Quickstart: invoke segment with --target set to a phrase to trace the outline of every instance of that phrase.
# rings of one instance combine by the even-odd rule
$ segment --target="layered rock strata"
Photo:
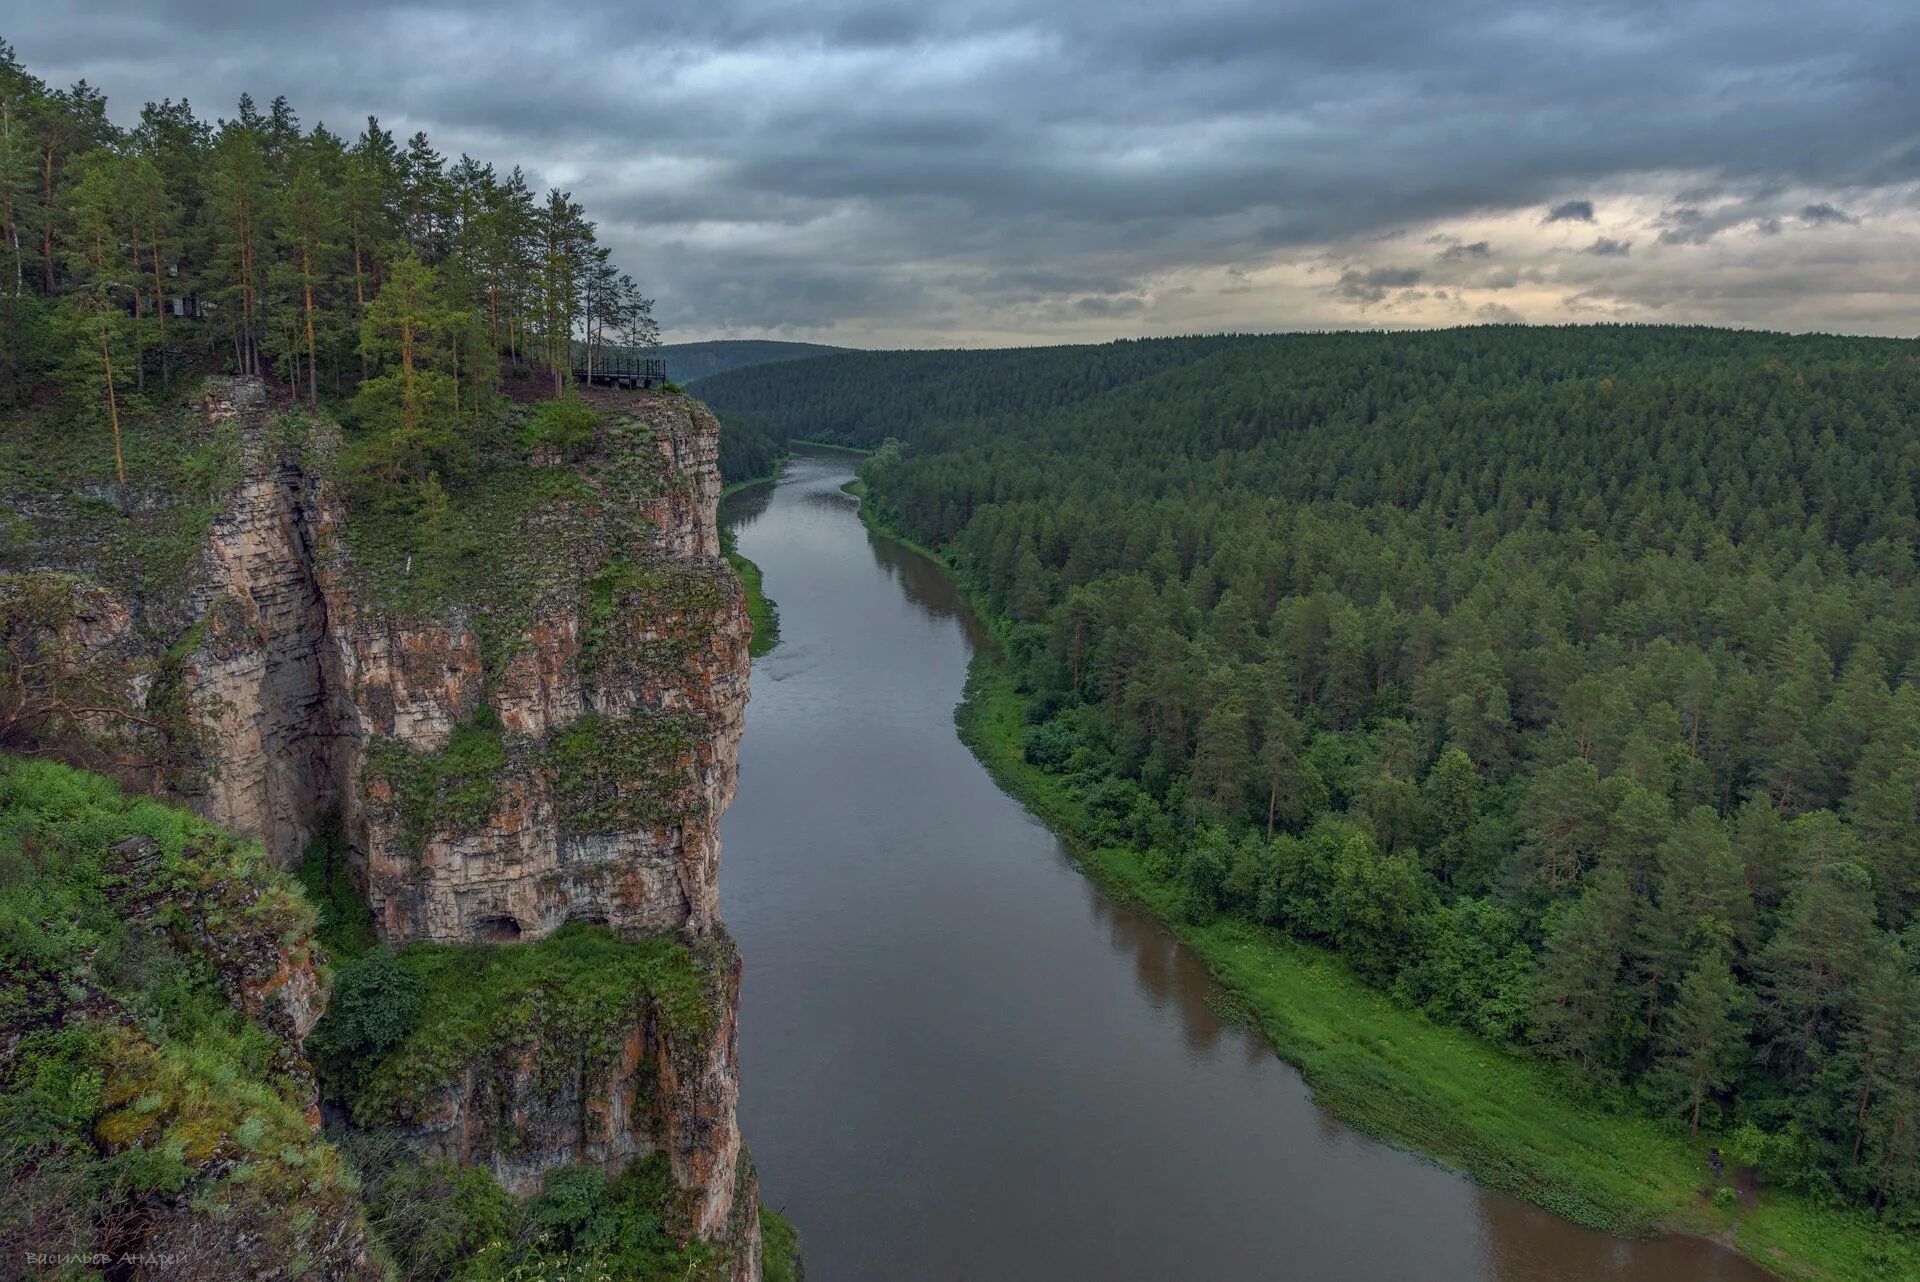
[[[604,1032],[619,1045],[606,1073],[562,1084],[535,1044],[516,1062],[461,1065],[412,1116],[390,1118],[423,1154],[488,1165],[513,1192],[535,1192],[546,1170],[581,1161],[609,1169],[661,1152],[688,1199],[693,1232],[723,1249],[738,1280],[758,1277],[757,1190],[735,1121],[738,959],[717,918],[718,819],[735,792],[750,622],[716,530],[718,425],[706,409],[678,394],[636,394],[607,409],[594,446],[581,459],[517,466],[516,483],[533,496],[500,525],[496,579],[433,596],[411,557],[390,558],[356,529],[326,477],[338,434],[327,424],[275,411],[258,380],[210,380],[202,405],[203,427],[237,443],[238,484],[211,529],[183,599],[161,602],[116,597],[62,564],[15,588],[66,596],[47,616],[68,652],[113,657],[82,676],[108,686],[130,715],[95,718],[99,735],[164,744],[172,764],[122,769],[121,774],[182,796],[214,822],[261,839],[276,862],[290,867],[320,831],[342,832],[385,943],[536,942],[570,921],[594,924],[630,940],[673,934],[698,957],[713,1010],[696,1037],[644,1012]]]

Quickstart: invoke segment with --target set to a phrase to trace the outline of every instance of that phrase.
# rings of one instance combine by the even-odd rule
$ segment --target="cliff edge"
[[[275,411],[258,379],[212,379],[177,429],[213,472],[196,545],[161,561],[144,538],[138,565],[112,554],[145,521],[183,544],[192,517],[173,492],[141,494],[76,526],[57,482],[24,496],[0,579],[0,608],[18,700],[0,710],[0,731],[12,742],[112,772],[131,788],[180,799],[211,821],[261,841],[271,861],[290,870],[320,846],[344,852],[340,881],[420,1000],[404,1025],[333,1072],[322,1054],[322,1086],[352,1129],[398,1139],[419,1161],[483,1168],[511,1195],[538,1197],[556,1171],[664,1166],[662,1218],[710,1273],[750,1282],[759,1276],[757,1186],[736,1125],[738,957],[717,916],[718,822],[736,787],[750,622],[716,530],[718,425],[705,408],[679,394],[637,392],[602,402],[589,442],[498,452],[450,503],[404,526],[341,501],[339,430],[299,409]],[[322,1022],[321,1046],[353,1040]]]

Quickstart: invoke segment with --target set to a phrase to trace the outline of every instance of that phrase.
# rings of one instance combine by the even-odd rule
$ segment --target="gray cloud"
[[[1599,237],[1581,253],[1602,257],[1624,257],[1630,254],[1632,241],[1603,237]]]
[[[1666,245],[1681,245],[1704,244],[1727,227],[1741,220],[1736,217],[1721,217],[1711,216],[1701,209],[1693,206],[1682,206],[1663,213],[1660,220],[1664,225],[1659,237],[1659,243]]]
[[[1557,205],[1550,209],[1544,220],[1549,223],[1570,221],[1591,223],[1595,221],[1595,207],[1591,200],[1570,200]]]
[[[331,6],[241,5],[228,0],[70,0],[10,13],[7,33],[32,71],[60,83],[83,76],[107,91],[122,122],[146,99],[188,94],[204,114],[229,113],[238,93],[288,94],[304,119],[354,133],[370,111],[404,133],[424,127],[450,156],[465,151],[574,191],[624,264],[654,292],[673,337],[760,332],[878,344],[1086,337],[1231,326],[1348,323],[1411,284],[1372,279],[1399,234],[1446,233],[1432,270],[1449,288],[1411,302],[1472,313],[1460,290],[1525,289],[1528,315],[1553,316],[1533,295],[1556,290],[1564,305],[1702,309],[1689,318],[1776,324],[1862,323],[1855,284],[1898,280],[1910,254],[1875,231],[1920,176],[1920,105],[1909,70],[1920,57],[1920,12],[1907,0],[1702,0],[1676,7],[1631,0],[1536,0],[1523,20],[1484,0],[1212,0],[1204,6],[1113,5],[1107,0],[961,0],[937,8],[896,0],[719,0],[695,7],[582,0],[534,14],[506,0],[345,1]],[[1695,246],[1729,254],[1766,230],[1824,245],[1825,271],[1794,276],[1805,293],[1786,300],[1709,288]],[[1310,281],[1269,302],[1254,283],[1267,265],[1333,261],[1344,269],[1332,290]],[[1870,323],[1913,330],[1920,307],[1885,298]],[[1595,248],[1573,255],[1562,240],[1559,224],[1594,225]],[[1494,243],[1507,277],[1473,278]],[[1554,262],[1608,279],[1558,278]],[[1755,251],[1753,272],[1787,272]],[[1597,249],[1643,243],[1643,256]]]
[[[1861,221],[1856,217],[1826,201],[1806,205],[1798,212],[1801,220],[1811,225],[1843,224],[1854,225]]]
[[[1348,269],[1343,272],[1333,288],[1335,294],[1350,301],[1366,305],[1381,303],[1391,290],[1405,289],[1420,283],[1425,274],[1418,268],[1378,267],[1370,269]]]

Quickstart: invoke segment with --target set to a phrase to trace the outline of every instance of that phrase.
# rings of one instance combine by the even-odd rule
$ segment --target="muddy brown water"
[[[853,456],[823,452],[797,456],[779,483],[736,493],[723,512],[780,610],[782,643],[754,664],[737,799],[724,820],[723,911],[746,957],[741,1024],[741,1123],[758,1162],[764,1202],[789,1214],[801,1230],[810,1282],[1282,1279],[1299,1282],[1482,1278],[1499,1282],[1761,1282],[1769,1276],[1727,1249],[1690,1238],[1627,1242],[1583,1229],[1350,1130],[1315,1105],[1304,1082],[1261,1037],[1215,1018],[1205,966],[1149,916],[1116,904],[1073,868],[1061,843],[998,789],[956,736],[951,716],[981,630],[936,564],[867,532],[840,486],[852,476]]]

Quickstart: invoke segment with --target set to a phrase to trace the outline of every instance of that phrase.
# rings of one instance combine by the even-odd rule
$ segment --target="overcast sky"
[[[656,5],[617,0],[401,5],[352,0],[288,4],[219,0],[0,0],[0,34],[43,79],[92,81],[123,124],[150,98],[187,96],[204,117],[230,113],[239,94],[288,95],[303,121],[354,134],[371,112],[403,137],[421,127],[450,158],[462,152],[573,191],[625,266],[656,295],[669,341],[752,335],[882,347],[1054,342],[1194,331],[1628,319],[1909,335],[1920,332],[1920,27],[1917,0],[1570,0],[1518,5],[1467,0],[1005,0],[722,0]]]

